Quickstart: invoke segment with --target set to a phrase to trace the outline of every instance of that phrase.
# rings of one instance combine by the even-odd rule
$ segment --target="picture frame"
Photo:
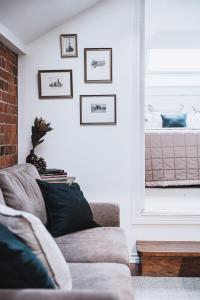
[[[60,37],[60,42],[61,58],[71,58],[78,57],[78,49],[77,34],[61,34]]]
[[[38,70],[38,83],[39,99],[46,99],[69,98],[73,98],[73,79],[72,70]]]
[[[80,125],[116,125],[117,120],[116,103],[116,95],[114,94],[111,94],[107,95],[80,95]]]
[[[113,75],[112,68],[112,48],[84,48],[84,82],[87,83],[112,83],[112,73]]]

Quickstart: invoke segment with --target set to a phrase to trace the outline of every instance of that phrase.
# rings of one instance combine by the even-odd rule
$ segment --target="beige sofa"
[[[119,207],[117,204],[105,203],[90,203],[95,219],[102,227],[93,228],[66,235],[55,239],[69,265],[72,277],[72,283],[73,287],[72,291],[52,290],[0,290],[0,299],[5,300],[87,300],[133,300],[131,277],[129,267],[128,252],[123,231],[119,226],[120,221],[119,216]],[[46,212],[44,208],[39,190],[37,190],[35,179],[40,177],[35,167],[29,164],[21,164],[0,171],[0,203],[7,205],[6,200],[9,195],[10,190],[14,189],[16,193],[16,199],[21,205],[20,209],[34,214],[40,217],[42,221],[46,220]],[[9,174],[10,182],[4,182],[1,178],[1,172]],[[23,201],[19,202],[21,198]]]

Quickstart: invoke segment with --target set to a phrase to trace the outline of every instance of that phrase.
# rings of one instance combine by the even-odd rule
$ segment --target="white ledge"
[[[0,23],[0,41],[6,46],[10,49],[17,54],[22,55],[26,54],[26,47],[11,31],[6,27]]]
[[[134,216],[133,220],[133,224],[175,224],[173,225],[180,224],[184,225],[187,224],[192,224],[192,225],[196,224],[200,224],[200,215],[194,212],[195,213],[188,213],[190,214],[184,213],[169,213],[157,212],[141,210],[138,214]]]

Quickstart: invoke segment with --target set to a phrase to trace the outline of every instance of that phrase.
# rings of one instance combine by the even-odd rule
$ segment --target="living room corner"
[[[196,0],[182,4],[177,1],[163,0],[161,5],[158,0],[72,0],[49,1],[1,0],[0,6],[0,221],[0,278],[0,298],[7,300],[27,299],[116,300],[178,299],[195,300],[200,297],[200,242],[199,183],[189,181],[179,188],[176,179],[174,186],[170,178],[156,182],[153,176],[162,170],[154,170],[153,160],[161,159],[167,170],[161,171],[168,174],[169,162],[164,163],[163,149],[158,149],[155,133],[160,135],[164,133],[168,136],[178,130],[178,136],[189,128],[186,119],[191,113],[191,120],[197,118],[199,89],[197,81],[181,89],[180,84],[164,83],[182,71],[148,70],[152,57],[162,65],[164,52],[152,52],[156,49],[167,50],[168,35],[164,9],[173,10],[171,28],[175,27],[178,8],[183,5],[183,15],[192,14],[200,8]],[[175,113],[184,119],[184,129],[150,127],[153,119],[161,116],[173,118]],[[160,10],[163,17],[160,31],[167,39],[156,36],[159,17],[155,13]],[[199,70],[185,72],[183,76],[191,76],[188,81],[198,75]],[[191,157],[186,154],[187,166],[198,161],[198,157]],[[198,142],[199,128],[191,128]],[[189,137],[190,146],[191,154],[194,139]],[[154,157],[152,148],[163,157]],[[153,138],[147,148],[148,135]],[[181,111],[175,112],[175,101]],[[187,23],[193,27],[192,17]],[[177,173],[183,172],[179,164]],[[182,110],[182,100],[187,111]],[[177,35],[177,42],[184,35]],[[197,176],[194,170],[191,176]],[[9,263],[9,254],[13,263]],[[172,145],[174,153],[176,145]],[[167,180],[166,186],[161,185]]]

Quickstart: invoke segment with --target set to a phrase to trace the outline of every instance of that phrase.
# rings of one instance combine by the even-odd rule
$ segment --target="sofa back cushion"
[[[4,204],[5,206],[5,201],[1,190],[0,188],[0,204]]]
[[[31,213],[41,219],[41,221],[46,225],[47,219],[44,201],[41,191],[36,182],[36,179],[41,178],[37,170],[33,165],[29,164],[20,164],[9,168],[4,169],[0,171],[0,188],[2,191],[3,195],[6,205],[12,208],[19,210],[25,211]]]

